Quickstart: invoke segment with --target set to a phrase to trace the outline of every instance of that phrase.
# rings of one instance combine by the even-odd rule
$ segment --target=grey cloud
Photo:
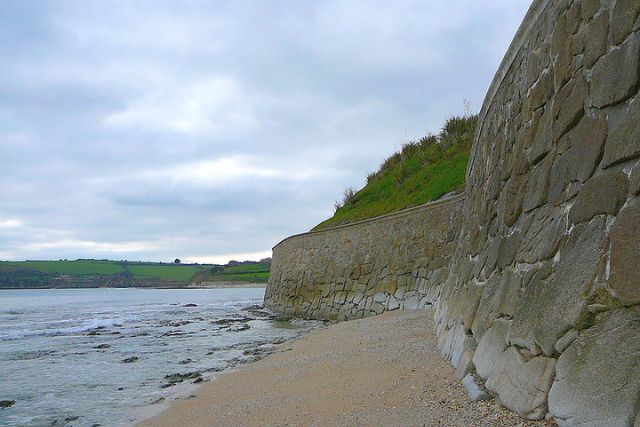
[[[384,2],[354,1],[289,2],[229,1],[209,2],[122,1],[106,2],[4,1],[0,24],[0,259],[97,257],[160,260],[222,260],[234,254],[264,253],[286,235],[306,230],[330,215],[333,202],[347,185],[363,186],[365,176],[406,139],[437,131],[447,116],[462,113],[462,98],[470,99],[474,110],[479,109],[485,90],[528,5],[510,0],[433,2],[415,1]]]

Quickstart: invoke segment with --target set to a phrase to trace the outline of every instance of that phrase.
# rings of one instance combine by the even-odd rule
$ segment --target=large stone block
[[[636,97],[630,104],[617,114],[610,117],[610,133],[604,151],[603,164],[607,166],[639,156],[640,156],[640,98]]]
[[[524,188],[526,185],[526,177],[523,175],[514,175],[507,181],[504,203],[504,212],[503,219],[504,223],[508,228],[516,222],[522,211],[522,207],[524,196]]]
[[[472,374],[468,374],[463,378],[462,382],[466,389],[469,397],[473,401],[478,401],[487,400],[491,397],[484,388],[478,384]]]
[[[621,102],[634,95],[637,89],[639,75],[640,55],[640,34],[634,33],[622,46],[611,51],[599,59],[596,63],[593,68],[591,84],[591,99],[592,105],[599,108]]]
[[[571,223],[578,223],[587,221],[597,215],[604,214],[615,215],[626,200],[628,191],[629,182],[625,173],[619,172],[609,172],[594,177],[587,182],[578,194],[576,201],[569,213],[569,219]]]
[[[602,157],[605,144],[607,137],[607,122],[604,114],[595,114],[593,115],[584,116],[576,126],[564,136],[561,142],[568,147],[568,168],[567,177],[569,181],[579,181],[583,183],[587,181],[593,174],[597,167]]]
[[[573,1],[566,13],[567,23],[567,29],[570,34],[576,34],[578,31],[582,22],[580,17],[581,1]]]
[[[623,208],[617,218],[611,232],[610,274],[609,279],[609,284],[619,299],[625,304],[640,304],[640,199],[636,198]]]
[[[472,336],[468,334],[464,327],[464,326],[461,322],[455,329],[453,343],[452,341],[451,356],[451,362],[454,367],[458,367],[460,365],[462,357],[467,351],[475,349],[476,344]]]
[[[560,247],[559,262],[554,267],[554,273],[549,280],[540,280],[527,285],[515,311],[511,333],[512,341],[532,349],[532,343],[537,344],[546,355],[554,355],[554,343],[571,328],[579,326],[579,320],[585,315],[588,295],[598,274],[604,270],[604,257],[607,243],[606,234],[606,217],[597,217],[590,222],[576,225],[566,242]]]
[[[553,76],[551,72],[545,71],[539,78],[539,80],[533,85],[527,98],[529,104],[529,108],[532,110],[539,108],[545,104],[550,99],[554,89],[553,84]]]
[[[467,375],[473,372],[475,368],[474,367],[472,360],[475,348],[475,341],[473,349],[468,349],[460,358],[458,363],[455,367],[455,374],[458,379],[463,379]]]
[[[559,91],[566,82],[571,79],[574,72],[573,65],[574,56],[572,51],[572,47],[570,41],[575,38],[569,38],[557,55],[553,70],[554,70],[554,87],[555,91]]]
[[[520,241],[520,231],[515,231],[507,236],[501,239],[498,249],[497,257],[496,261],[498,268],[503,269],[509,265],[514,261],[515,257]]]
[[[511,322],[503,319],[496,319],[493,324],[485,334],[480,341],[473,357],[473,362],[476,367],[476,371],[482,378],[487,379],[493,372],[498,358],[504,351],[507,347],[507,338],[510,330]]]
[[[521,417],[529,419],[542,419],[547,412],[547,394],[551,386],[554,374],[556,359],[545,357],[535,357],[527,362],[515,347],[511,347],[502,353],[496,362],[495,368],[486,383],[487,389],[496,394],[502,404],[518,413]]]
[[[580,10],[581,19],[586,22],[593,17],[600,8],[600,0],[582,0],[579,2],[581,7]]]
[[[615,45],[621,44],[631,32],[637,24],[638,17],[640,14],[640,3],[636,0],[617,0],[612,10],[612,20],[615,24],[612,28],[612,40]]]
[[[523,208],[524,212],[528,212],[542,205],[546,202],[549,185],[549,177],[552,165],[553,165],[553,155],[547,155],[541,162],[534,166],[529,175],[526,195],[523,202]]]
[[[571,49],[571,53],[573,57],[580,55],[584,53],[585,45],[585,29],[581,28],[576,35],[572,37],[569,47]],[[573,58],[579,61],[579,56],[578,58]]]
[[[605,54],[608,46],[609,14],[607,13],[601,13],[591,21],[586,27],[585,36],[584,59],[584,64],[586,68],[591,68],[599,58]]]
[[[567,28],[567,15],[559,13],[555,25],[552,29],[550,43],[551,55],[554,56],[563,49],[569,36],[569,32]]]
[[[565,201],[565,190],[571,180],[569,176],[569,169],[571,166],[572,155],[568,152],[564,152],[555,159],[551,169],[551,175],[549,180],[547,200],[555,205],[559,205]]]
[[[555,119],[554,126],[554,138],[557,140],[570,129],[577,124],[580,119],[584,114],[584,106],[588,91],[588,87],[585,78],[580,74],[566,84],[559,92],[556,96],[554,102],[554,115]]]
[[[521,295],[522,275],[514,274],[510,269],[502,272],[502,274],[495,274],[486,281],[480,301],[472,324],[471,329],[477,341],[481,340],[487,329],[497,317],[512,317]]]
[[[548,201],[558,206],[576,194],[578,184],[586,182],[593,174],[601,159],[607,136],[607,122],[604,114],[593,113],[582,118],[578,124],[565,134],[558,142],[556,149],[558,154],[551,168],[549,182]]]
[[[640,312],[636,310],[617,310],[607,314],[603,321],[584,331],[580,335],[565,351],[558,360],[556,368],[556,377],[549,394],[549,410],[556,418],[560,426],[582,426],[586,427],[613,426],[632,426],[638,413],[640,398],[640,333]]]
[[[567,227],[567,218],[561,208],[545,205],[533,211],[533,217],[522,238],[519,251],[515,260],[532,264],[542,260],[552,258],[555,254],[559,246],[564,231]]]
[[[549,65],[550,59],[547,45],[545,45],[532,50],[529,55],[527,59],[527,66],[526,77],[527,86],[531,86],[535,82],[538,80],[542,70],[544,70]]]
[[[532,120],[530,133],[521,136],[524,140],[525,149],[527,149],[528,163],[534,164],[551,151],[553,144],[553,128],[552,111],[551,106],[547,105],[539,112],[534,113]]]

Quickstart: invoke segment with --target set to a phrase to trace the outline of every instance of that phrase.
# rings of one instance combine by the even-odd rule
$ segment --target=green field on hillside
[[[474,116],[453,117],[448,120],[439,134],[426,136],[420,140],[404,144],[400,150],[385,160],[378,171],[368,175],[366,186],[358,191],[351,189],[345,190],[343,200],[336,203],[336,211],[332,217],[316,226],[314,230],[345,224],[393,212],[435,200],[450,192],[463,190],[465,174],[478,116]]]
[[[194,275],[193,282],[198,283],[214,281],[234,283],[234,282],[257,283],[266,283],[269,278],[270,264],[266,263],[245,263],[245,264],[220,267],[214,267],[201,271]]]
[[[127,268],[136,278],[153,279],[159,279],[171,281],[190,281],[191,277],[198,271],[204,267],[198,266],[186,265],[164,264],[137,264],[128,264]]]
[[[114,286],[185,286],[192,282],[213,281],[221,281],[229,283],[266,283],[269,277],[270,264],[255,262],[235,263],[226,266],[209,264],[210,265],[139,262],[98,260],[60,260],[58,261],[0,261],[0,287],[8,288],[85,287]],[[197,280],[202,277],[206,280]]]
[[[72,261],[27,261],[5,262],[0,262],[0,268],[5,267],[12,267],[31,268],[40,272],[61,275],[75,275],[82,276],[99,274],[103,274],[107,275],[122,272],[122,267],[119,262],[111,261],[87,260],[76,260]]]
[[[63,260],[61,261],[32,261],[0,262],[0,269],[12,268],[31,269],[37,272],[57,275],[88,276],[122,274],[130,273],[133,278],[144,279],[155,279],[171,281],[188,281],[194,273],[204,267],[166,263],[152,263],[92,260]]]

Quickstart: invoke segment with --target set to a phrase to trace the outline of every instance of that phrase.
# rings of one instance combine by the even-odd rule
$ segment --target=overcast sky
[[[347,186],[363,187],[366,175],[404,142],[438,130],[448,116],[463,113],[463,99],[470,99],[471,111],[478,112],[491,79],[529,5],[529,0],[364,1],[49,1],[3,0],[0,10],[0,260],[101,258],[162,261],[221,262],[270,256],[272,246],[290,234],[306,231],[333,213],[333,203]]]

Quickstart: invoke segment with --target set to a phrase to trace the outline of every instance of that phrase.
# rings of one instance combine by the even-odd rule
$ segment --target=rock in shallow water
[[[196,380],[192,383],[198,383],[203,381],[202,377],[202,373],[197,371],[192,372],[183,374],[179,373],[170,374],[163,377],[169,382],[160,386],[160,388],[167,388],[175,385],[184,381],[188,379],[192,379]]]
[[[226,325],[236,323],[247,322],[253,320],[253,318],[247,317],[235,317],[231,318],[225,318],[210,322],[213,324],[220,325]]]
[[[1,400],[0,403],[0,409],[3,409],[8,408],[14,405],[17,402],[14,400]]]

